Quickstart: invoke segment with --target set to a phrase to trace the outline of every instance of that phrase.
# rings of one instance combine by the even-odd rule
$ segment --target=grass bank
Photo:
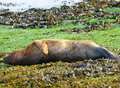
[[[119,82],[120,84],[120,66],[118,63],[110,61],[86,61],[84,62],[78,62],[74,63],[60,62],[53,63],[51,62],[46,64],[42,64],[29,66],[13,66],[7,65],[3,63],[0,63],[0,88],[41,88],[47,87],[56,88],[96,88],[100,87],[105,88],[118,88],[120,87]],[[120,38],[120,29],[119,27],[107,30],[96,30],[89,32],[74,33],[64,32],[59,29],[64,28],[62,27],[55,27],[47,29],[30,29],[26,30],[20,29],[11,29],[11,27],[7,26],[0,26],[0,51],[6,52],[5,51],[9,52],[14,50],[23,48],[36,39],[62,39],[81,40],[88,39],[96,42],[99,44],[108,48],[114,52],[119,54],[120,52]],[[66,28],[69,29],[77,25],[67,25]],[[72,67],[74,66],[72,65],[77,63],[80,67]],[[85,67],[81,67],[81,66],[85,65]]]

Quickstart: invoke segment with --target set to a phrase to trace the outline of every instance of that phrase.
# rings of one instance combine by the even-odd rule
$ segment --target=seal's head
[[[9,54],[5,57],[4,56],[4,61],[6,64],[10,64],[15,65],[20,63],[20,62],[24,57],[24,53],[21,51],[17,51],[13,52]]]
[[[44,59],[47,57],[48,52],[48,48],[46,43],[44,42],[38,41],[34,41],[33,43],[27,46],[27,48],[17,51],[11,52],[13,53],[9,53],[4,59],[4,61],[6,64],[17,65],[31,65],[41,63],[47,60],[48,59]]]

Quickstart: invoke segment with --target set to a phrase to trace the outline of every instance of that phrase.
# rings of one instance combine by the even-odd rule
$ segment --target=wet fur
[[[14,51],[4,58],[4,62],[8,64],[19,65],[30,65],[35,64],[44,63],[52,61],[60,61],[58,60],[71,62],[75,61],[87,59],[94,59],[105,58],[114,59],[118,58],[117,56],[111,53],[111,52],[104,48],[91,41],[87,40],[80,41],[78,40],[36,40],[34,41],[24,49],[18,51]]]

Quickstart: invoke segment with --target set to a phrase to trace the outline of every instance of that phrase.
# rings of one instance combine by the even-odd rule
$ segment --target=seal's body
[[[9,64],[18,65],[30,65],[34,64],[43,63],[51,61],[60,61],[58,60],[71,62],[75,61],[87,59],[93,59],[106,58],[115,59],[118,57],[116,56],[106,49],[89,40],[36,40],[34,41],[24,49],[10,53],[4,59],[5,63]]]

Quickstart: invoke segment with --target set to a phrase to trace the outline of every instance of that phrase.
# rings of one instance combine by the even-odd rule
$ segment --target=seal
[[[119,58],[119,56],[114,54],[105,48],[101,46],[90,40],[61,40],[53,39],[50,39],[46,40],[35,40],[25,48],[20,50],[14,51],[10,53],[3,53],[0,55],[3,56],[3,54],[5,54],[4,61],[6,64],[17,65],[31,65],[35,64],[46,63],[52,61],[63,61],[72,62],[82,60],[93,59],[93,60],[101,58],[105,58],[118,60]]]

